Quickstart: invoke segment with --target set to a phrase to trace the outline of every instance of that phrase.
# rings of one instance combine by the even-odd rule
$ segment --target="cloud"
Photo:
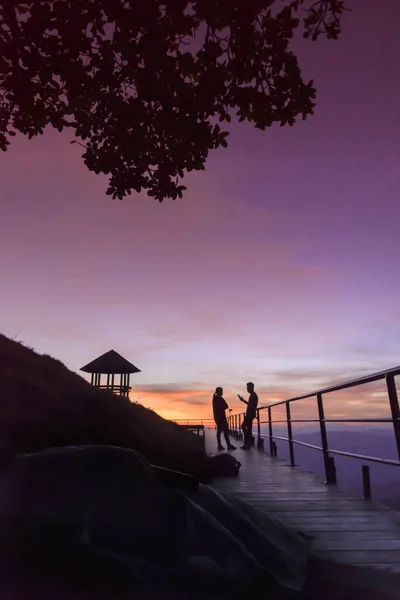
[[[304,388],[304,382],[311,385],[311,389],[319,389],[339,384],[343,382],[350,381],[364,376],[370,374],[370,369],[359,367],[354,367],[347,369],[343,367],[330,367],[322,366],[320,367],[310,367],[276,370],[271,372],[270,376],[273,380],[285,384],[298,383]]]
[[[204,390],[201,389],[201,384],[197,382],[181,383],[183,382],[175,382],[177,383],[159,384],[143,384],[135,388],[136,391],[145,393],[165,395],[168,396],[172,394],[186,394],[189,390],[191,394],[204,393]]]
[[[210,390],[195,389],[197,387],[185,387],[180,384],[170,384],[166,385],[145,385],[137,387],[130,394],[131,400],[138,401],[163,415],[166,411],[170,414],[182,415],[187,418],[191,418],[190,416],[194,409],[200,409],[200,413],[205,417],[212,417],[211,404],[211,400],[212,394]]]

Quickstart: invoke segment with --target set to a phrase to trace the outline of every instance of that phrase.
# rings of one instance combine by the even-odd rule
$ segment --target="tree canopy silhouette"
[[[335,40],[340,32],[340,19],[345,9],[343,0],[30,0],[0,0],[0,147],[4,152],[17,131],[32,137],[42,133],[48,124],[61,131],[66,127],[73,128],[77,142],[84,146],[83,161],[91,171],[109,175],[108,195],[118,198],[142,189],[158,200],[181,197],[185,188],[181,183],[185,171],[203,170],[209,150],[228,145],[226,126],[234,115],[240,121],[249,121],[262,130],[275,123],[292,125],[300,114],[304,119],[313,112],[316,91],[312,81],[304,82],[296,56],[289,48],[295,29],[315,41],[321,34]]]

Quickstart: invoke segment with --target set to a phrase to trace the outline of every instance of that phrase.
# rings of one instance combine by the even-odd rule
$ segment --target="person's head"
[[[254,383],[252,382],[248,382],[246,385],[248,393],[252,393],[254,390]]]
[[[215,394],[219,396],[222,396],[223,392],[223,388],[221,387],[216,387]]]

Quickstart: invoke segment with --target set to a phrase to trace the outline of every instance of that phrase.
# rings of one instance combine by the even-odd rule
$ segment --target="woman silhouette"
[[[225,449],[221,442],[221,433],[224,433],[225,438],[228,450],[233,450],[237,448],[230,443],[229,434],[229,430],[225,412],[229,408],[223,396],[223,387],[217,387],[213,396],[212,402],[213,408],[214,419],[217,427],[217,436],[218,450],[223,450]]]

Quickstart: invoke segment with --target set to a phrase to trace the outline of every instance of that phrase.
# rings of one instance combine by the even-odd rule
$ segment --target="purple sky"
[[[275,127],[262,133],[245,124],[232,125],[229,148],[212,153],[205,172],[186,177],[188,190],[183,200],[159,204],[146,196],[132,196],[119,203],[105,196],[106,180],[85,170],[78,146],[69,144],[70,134],[51,131],[33,141],[18,137],[8,152],[0,157],[1,190],[0,252],[1,296],[0,331],[46,353],[55,355],[74,371],[112,347],[143,370],[132,378],[134,398],[170,417],[208,415],[211,390],[221,384],[233,409],[239,408],[235,393],[244,393],[245,381],[255,380],[262,404],[331,382],[400,364],[400,256],[399,252],[400,116],[400,4],[399,0],[352,0],[353,11],[345,15],[343,34],[338,42],[296,42],[305,76],[314,78],[318,91],[315,116],[290,128]],[[349,414],[360,399],[353,393],[330,401],[334,414]],[[385,398],[375,389],[361,400],[371,415],[384,413]]]

